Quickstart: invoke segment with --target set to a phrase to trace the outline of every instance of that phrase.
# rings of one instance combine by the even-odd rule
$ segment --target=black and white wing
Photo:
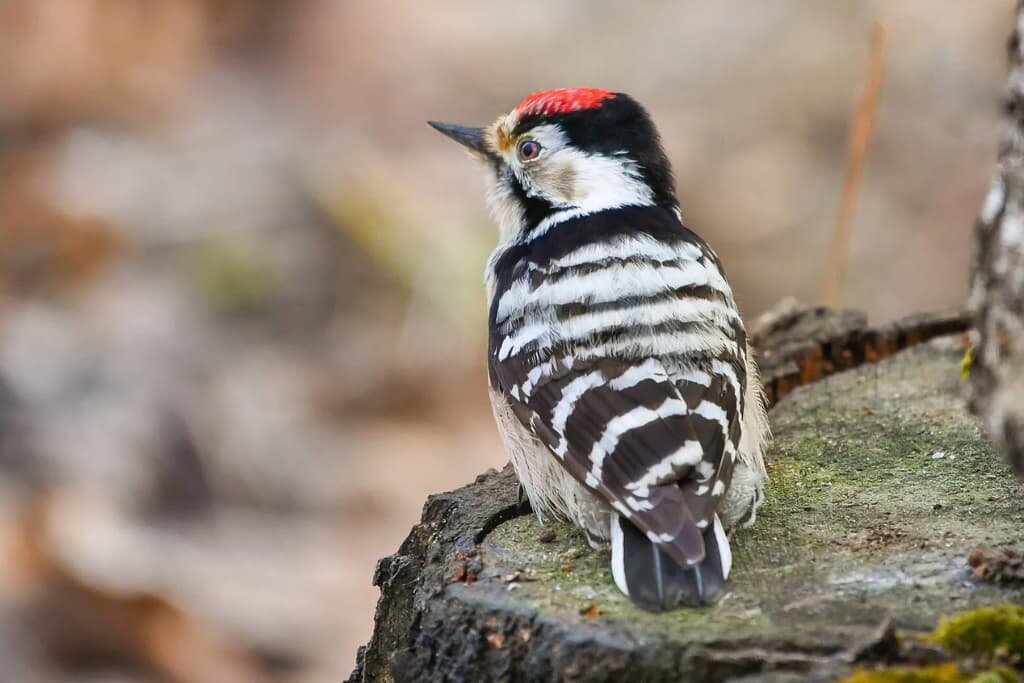
[[[492,386],[504,394],[519,420],[537,436],[575,479],[596,492],[641,534],[683,569],[704,562],[709,530],[714,523],[716,507],[728,487],[740,437],[746,345],[742,324],[717,259],[701,240],[681,226],[671,212],[649,207],[591,216],[560,225],[550,244],[539,240],[502,255],[494,265],[498,283],[491,309],[489,367]]]

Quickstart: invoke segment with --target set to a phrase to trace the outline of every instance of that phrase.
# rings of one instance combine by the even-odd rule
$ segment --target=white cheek
[[[653,191],[643,182],[639,170],[633,162],[624,157],[608,157],[600,155],[590,155],[571,149],[564,149],[551,156],[550,162],[571,164],[574,179],[573,184],[574,196],[568,201],[551,201],[559,210],[551,214],[531,229],[526,239],[532,239],[544,234],[554,226],[564,221],[606,210],[629,206],[649,206],[655,203]]]
[[[607,209],[631,205],[650,205],[654,203],[653,192],[643,180],[641,172],[636,163],[624,155],[589,154],[571,146],[563,132],[556,125],[543,125],[532,130],[530,136],[543,146],[543,156],[533,163],[548,169],[562,168],[572,177],[572,188],[567,197],[553,187],[539,186],[544,182],[542,173],[532,179],[528,164],[524,169],[516,160],[510,160],[517,176],[528,194],[545,198],[558,208],[574,210],[579,216]]]
[[[573,165],[576,176],[576,187],[579,198],[576,203],[576,207],[592,212],[604,209],[630,205],[649,205],[654,203],[653,192],[642,179],[640,172],[635,163],[624,157],[609,157],[597,155],[588,155],[576,153],[580,156]]]

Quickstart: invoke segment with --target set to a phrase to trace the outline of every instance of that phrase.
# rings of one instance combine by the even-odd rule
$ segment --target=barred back
[[[491,386],[505,395],[519,420],[542,441],[573,477],[594,491],[683,567],[704,560],[703,530],[707,529],[730,482],[740,437],[746,381],[746,335],[729,286],[716,256],[700,238],[682,226],[675,212],[660,206],[621,208],[567,220],[528,241],[498,248],[487,266],[492,294],[489,317],[489,370]]]

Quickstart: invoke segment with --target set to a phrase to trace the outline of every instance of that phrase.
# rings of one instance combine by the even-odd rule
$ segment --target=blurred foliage
[[[119,255],[123,241],[116,228],[103,218],[73,216],[52,205],[38,186],[40,170],[49,161],[45,151],[16,149],[0,155],[0,290],[19,295],[66,295],[86,285]]]
[[[229,316],[261,313],[270,310],[275,283],[273,273],[269,264],[251,247],[220,240],[210,240],[197,245],[192,259],[191,270],[205,301],[218,313]]]
[[[368,178],[350,177],[336,184],[337,191],[321,193],[320,201],[339,229],[344,232],[368,260],[376,265],[406,292],[410,306],[421,307],[426,303],[428,310],[425,314],[442,316],[447,333],[476,342],[485,332],[484,324],[486,309],[482,292],[483,263],[492,246],[493,236],[487,217],[480,215],[480,230],[465,236],[456,237],[434,234],[435,216],[423,213],[405,191],[388,192],[396,188],[393,178],[371,172]]]
[[[351,183],[343,183],[336,194],[319,198],[322,204],[332,218],[338,229],[346,233],[367,259],[379,267],[407,290],[413,287],[417,263],[424,253],[423,246],[394,213],[395,207],[386,203],[385,199],[366,188],[353,188]]]

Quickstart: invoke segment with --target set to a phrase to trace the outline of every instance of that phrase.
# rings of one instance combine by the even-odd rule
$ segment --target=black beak
[[[473,152],[485,157],[489,157],[491,153],[485,148],[484,137],[484,129],[461,126],[462,125],[444,123],[433,121],[428,121],[428,124],[436,130],[467,148]]]

